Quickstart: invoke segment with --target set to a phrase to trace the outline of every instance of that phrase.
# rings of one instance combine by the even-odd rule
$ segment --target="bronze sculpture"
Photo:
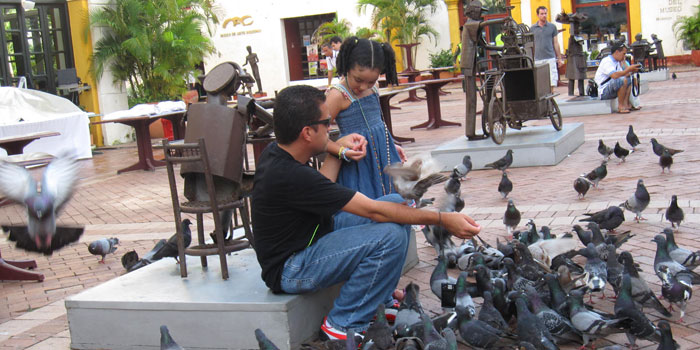
[[[652,55],[651,54],[653,50],[650,43],[645,39],[642,38],[642,33],[635,34],[635,41],[631,45],[631,49],[635,64],[636,63],[641,64],[648,69],[655,69]],[[649,64],[645,64],[649,61]]]
[[[477,48],[480,46],[487,46],[481,34],[483,26],[481,24],[483,23],[482,12],[486,12],[480,1],[475,0],[470,2],[465,11],[467,19],[463,26],[461,41],[462,43],[462,49],[460,65],[464,75],[466,91],[466,109],[465,134],[469,140],[475,140],[485,138],[485,135],[476,135],[476,106],[477,102],[476,97],[476,70]]]
[[[258,88],[257,93],[262,93],[262,87],[259,72],[258,64],[259,60],[257,54],[252,52],[251,46],[247,46],[248,55],[246,57],[246,61],[243,66],[250,64],[251,69]]]
[[[665,56],[662,45],[662,40],[658,39],[657,34],[651,34],[652,41],[654,45],[655,52],[654,57],[654,63],[655,69],[663,68],[665,69],[667,68],[667,64]]]
[[[581,13],[572,13],[568,14],[563,12],[556,16],[556,21],[563,24],[567,24],[571,26],[568,47],[566,52],[567,62],[566,74],[565,75],[568,80],[568,96],[574,96],[574,81],[576,81],[578,86],[579,96],[585,96],[584,85],[584,80],[587,78],[586,73],[587,64],[583,48],[583,38],[579,36],[581,23],[588,19],[587,14]]]

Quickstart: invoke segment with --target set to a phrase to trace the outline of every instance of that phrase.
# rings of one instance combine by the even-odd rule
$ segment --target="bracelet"
[[[438,211],[438,226],[442,226],[441,221],[441,213],[442,212]]]
[[[346,149],[344,146],[341,146],[339,149],[337,157],[340,159],[343,159],[344,151],[345,153]]]
[[[348,158],[347,158],[346,154],[348,150],[348,149],[343,147],[342,151],[340,153],[341,156],[344,161],[348,162],[352,161]]]

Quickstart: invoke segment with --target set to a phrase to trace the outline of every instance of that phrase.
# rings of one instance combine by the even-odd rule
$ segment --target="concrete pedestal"
[[[584,128],[583,123],[564,123],[562,130],[558,132],[551,126],[526,127],[521,130],[508,129],[503,144],[497,145],[490,139],[475,141],[468,141],[465,136],[443,143],[431,152],[432,157],[444,165],[443,171],[448,171],[461,161],[464,155],[470,155],[474,169],[484,169],[485,164],[495,161],[504,156],[508,149],[512,149],[514,161],[511,167],[518,167],[552,165],[557,164],[584,143]]]
[[[159,326],[167,325],[173,338],[186,349],[259,349],[253,331],[259,327],[281,350],[296,349],[303,343],[316,338],[323,318],[328,312],[340,289],[339,285],[315,293],[303,295],[275,295],[266,287],[260,277],[261,271],[253,249],[247,249],[233,254],[227,259],[230,277],[227,281],[221,280],[220,265],[210,261],[208,269],[202,269],[199,257],[187,257],[188,277],[181,279],[178,266],[173,259],[165,259],[65,299],[72,349],[159,349]],[[417,264],[415,233],[412,236],[404,272]]]
[[[667,69],[660,69],[656,70],[642,73],[640,73],[640,78],[642,82],[648,82],[665,81],[669,79],[670,75],[669,70]]]
[[[558,96],[556,100],[563,117],[572,117],[592,115],[607,114],[611,113],[611,104],[610,100],[601,100],[598,98],[593,98],[586,96]]]

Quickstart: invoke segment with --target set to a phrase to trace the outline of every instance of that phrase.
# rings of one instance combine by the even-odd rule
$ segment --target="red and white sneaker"
[[[395,321],[400,305],[401,304],[397,301],[395,299],[393,305],[385,308],[385,313],[387,321],[389,324],[393,324]]]
[[[321,328],[321,335],[325,335],[328,340],[346,340],[347,338],[346,332],[345,332],[333,327],[328,321],[326,316],[323,321]]]

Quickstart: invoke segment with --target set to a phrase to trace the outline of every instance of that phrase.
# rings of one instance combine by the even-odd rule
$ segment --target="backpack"
[[[596,82],[592,79],[589,79],[588,82],[587,91],[587,95],[593,98],[594,97],[598,97],[598,86]]]

